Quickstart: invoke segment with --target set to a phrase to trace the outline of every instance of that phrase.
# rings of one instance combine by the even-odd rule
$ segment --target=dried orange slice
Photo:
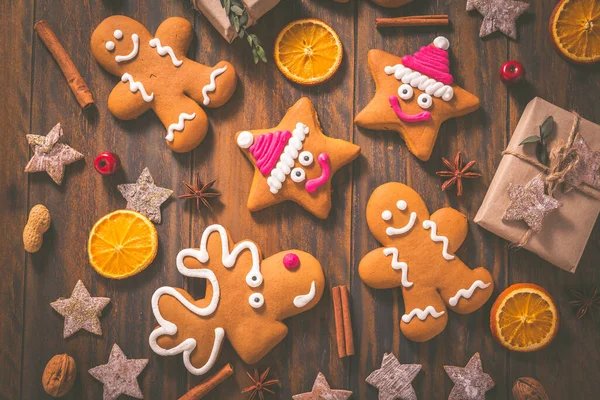
[[[530,352],[542,349],[550,343],[556,335],[559,324],[558,312],[554,301],[547,291],[537,285],[528,283],[523,283],[510,286],[499,295],[492,307],[490,319],[491,333],[500,344],[510,350],[520,352]]]
[[[103,217],[96,222],[91,231],[88,240],[88,255],[90,264],[102,276],[114,279],[123,279],[135,275],[145,269],[154,259],[157,253],[158,245],[158,235],[152,222],[140,213],[128,210],[118,210]]]
[[[341,63],[343,54],[342,44],[338,36],[332,28],[324,22],[317,19],[301,19],[290,23],[279,33],[275,41],[274,52],[274,57],[276,64],[280,70],[287,78],[296,83],[308,86],[316,85],[326,81],[332,77],[338,69]]]
[[[550,19],[550,23],[549,27],[551,36],[556,47],[561,54],[571,61],[580,64],[588,64],[600,61],[600,2],[597,0],[562,0],[556,7]]]

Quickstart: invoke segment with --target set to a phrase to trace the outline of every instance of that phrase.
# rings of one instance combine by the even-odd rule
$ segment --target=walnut
[[[523,377],[517,379],[514,384],[512,390],[513,396],[515,400],[549,400],[545,390],[539,381],[529,377]]]
[[[76,364],[73,358],[66,354],[58,354],[51,358],[47,364],[43,373],[42,382],[44,389],[48,394],[54,397],[61,397],[68,393],[72,387],[76,378]]]

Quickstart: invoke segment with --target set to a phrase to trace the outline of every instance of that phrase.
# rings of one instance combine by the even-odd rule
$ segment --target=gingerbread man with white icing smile
[[[192,25],[185,19],[176,17],[165,20],[158,28],[154,36],[139,22],[124,16],[111,16],[103,21],[92,34],[91,43],[92,53],[102,67],[112,74],[120,77],[121,81],[112,91],[108,100],[109,109],[118,119],[129,120],[137,118],[149,109],[153,109],[167,130],[165,138],[168,145],[174,152],[186,152],[195,148],[205,138],[208,128],[208,117],[199,104],[212,108],[221,106],[227,102],[234,93],[237,83],[236,73],[232,65],[224,61],[219,62],[215,67],[209,67],[198,63],[186,57],[186,53],[192,41],[193,35]]]
[[[420,342],[428,341],[443,331],[448,320],[447,307],[460,314],[468,314],[480,308],[492,295],[494,284],[491,274],[484,268],[469,269],[454,253],[464,241],[468,228],[466,217],[455,209],[443,208],[430,215],[423,200],[412,188],[400,183],[392,182],[378,187],[371,196],[367,205],[367,220],[370,231],[384,247],[373,250],[359,262],[359,275],[367,285],[377,289],[401,287],[405,305],[405,312],[401,319],[400,328],[407,338]]]

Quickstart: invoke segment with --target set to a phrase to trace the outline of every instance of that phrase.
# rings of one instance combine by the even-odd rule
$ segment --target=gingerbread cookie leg
[[[139,82],[136,82],[130,75],[125,77],[125,81],[115,87],[111,92],[108,101],[108,105],[109,109],[114,116],[122,120],[129,120],[137,118],[152,107],[154,96],[152,92],[148,93],[143,85]]]
[[[177,104],[176,108],[168,104],[159,104],[155,107],[155,111],[167,130],[165,138],[169,147],[176,152],[186,152],[195,148],[205,138],[208,128],[208,119],[203,109],[195,102],[185,96],[172,101]]]
[[[234,67],[227,61],[222,61],[213,67],[209,67],[198,64],[191,65],[187,68],[194,70],[187,74],[188,82],[186,86],[185,92],[196,101],[206,107],[211,108],[216,108],[225,104],[232,96],[236,88],[237,82],[237,78]]]
[[[443,299],[454,312],[462,314],[468,314],[478,309],[489,299],[493,292],[494,284],[491,274],[485,269],[481,267],[472,270],[465,265],[462,261],[455,259],[448,267],[454,271],[458,270],[461,272],[455,272],[446,276],[441,277],[438,288]]]
[[[402,289],[405,305],[405,314],[401,317],[400,328],[403,333],[408,339],[419,342],[423,342],[429,340],[442,332],[447,323],[448,317],[446,307],[438,292],[434,287],[426,285],[420,285],[417,283],[411,287]]]

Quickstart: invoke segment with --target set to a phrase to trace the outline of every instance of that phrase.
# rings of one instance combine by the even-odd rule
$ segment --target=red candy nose
[[[300,261],[298,256],[297,255],[292,253],[289,253],[285,255],[283,259],[283,263],[286,268],[286,269],[290,270],[298,268],[299,264]]]

